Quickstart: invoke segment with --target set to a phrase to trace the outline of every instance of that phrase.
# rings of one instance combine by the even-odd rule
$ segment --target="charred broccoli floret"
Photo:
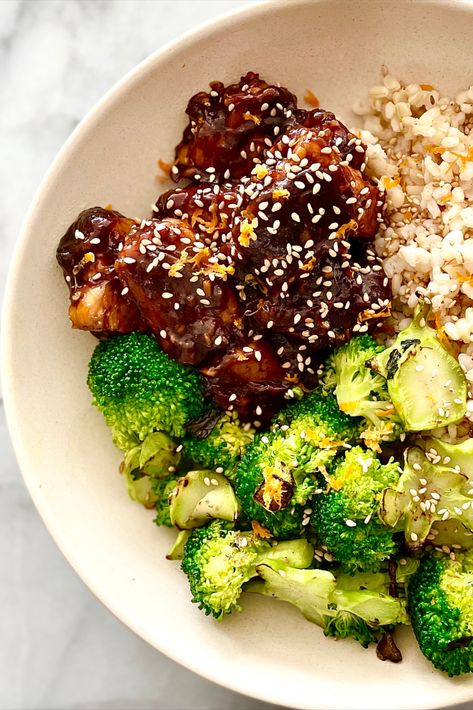
[[[416,310],[411,324],[397,336],[396,340],[392,346],[370,360],[370,366],[386,379],[389,396],[400,417],[406,431],[426,431],[459,421],[464,417],[466,410],[467,384],[465,376],[458,362],[440,343],[437,332],[426,324],[428,309],[421,305]]]
[[[420,548],[425,544],[433,524],[437,521],[444,521],[455,518],[469,530],[473,532],[473,484],[465,474],[442,463],[434,464],[429,456],[420,447],[414,446],[406,450],[404,470],[396,484],[386,489],[383,493],[380,509],[380,517],[385,524],[404,532],[406,546],[412,550]]]
[[[89,366],[88,384],[93,396],[93,402],[102,413],[111,429],[114,443],[125,452],[141,443],[149,433],[158,430],[163,431],[173,437],[184,436],[186,423],[201,415],[204,408],[203,387],[199,373],[194,369],[171,360],[159,347],[154,338],[146,334],[136,332],[129,334],[115,336],[98,344],[92,356]]]
[[[314,496],[312,503],[313,512],[311,518],[311,524],[315,531],[319,540],[345,569],[350,572],[361,570],[368,571],[378,571],[382,562],[394,554],[398,546],[392,531],[379,521],[378,512],[382,492],[388,486],[396,483],[400,475],[398,464],[392,461],[383,465],[373,452],[364,450],[360,447],[354,447],[348,451],[333,464],[328,479],[328,489]]]
[[[355,440],[359,430],[359,422],[340,411],[333,396],[317,390],[288,406],[275,418],[272,431],[257,436],[247,449],[237,469],[235,480],[236,492],[242,507],[242,512],[249,521],[256,520],[265,527],[276,537],[285,539],[299,535],[311,511],[305,513],[307,503],[319,486],[316,474],[325,472],[339,450]]]
[[[259,576],[245,585],[244,591],[258,593],[291,603],[299,609],[305,618],[323,628],[325,635],[341,638],[352,637],[365,647],[378,640],[379,635],[388,627],[399,624],[408,624],[405,596],[394,597],[389,592],[391,581],[387,573],[344,575],[335,576],[331,571],[316,569],[295,569],[280,561],[269,561],[257,565],[256,570]],[[398,590],[406,578],[399,577]]]
[[[401,420],[390,398],[386,379],[367,366],[371,359],[382,352],[384,348],[376,343],[370,335],[362,335],[353,338],[332,353],[325,364],[323,379],[325,388],[333,392],[342,411],[352,416],[363,418],[365,422],[360,436],[370,448],[379,451],[381,442],[397,439],[402,431]]]
[[[232,529],[227,522],[216,520],[206,527],[194,530],[185,546],[182,568],[188,578],[193,599],[206,614],[219,619],[235,610],[241,610],[238,603],[243,584],[256,575],[256,566],[265,561],[276,559],[288,563],[293,567],[309,567],[313,557],[313,548],[307,541],[302,539],[279,543],[273,546],[249,532],[239,532]]]
[[[473,671],[473,550],[463,554],[457,553],[454,559],[447,555],[435,554],[422,560],[408,587],[408,605],[413,629],[422,652],[433,664],[436,668],[452,676]]]
[[[211,431],[205,436],[188,434],[183,441],[184,453],[196,466],[212,469],[217,469],[231,479],[234,475],[236,467],[243,453],[254,437],[254,429],[248,424],[241,424],[235,411],[221,415]]]

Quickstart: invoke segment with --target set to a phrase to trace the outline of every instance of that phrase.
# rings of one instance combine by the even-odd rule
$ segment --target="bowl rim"
[[[36,212],[40,206],[49,185],[67,162],[85,132],[92,128],[112,102],[118,101],[137,77],[145,73],[162,59],[167,59],[180,52],[182,45],[191,44],[223,29],[234,21],[262,16],[274,9],[289,4],[298,8],[321,3],[325,0],[254,0],[244,5],[228,10],[193,27],[164,44],[129,70],[105,92],[101,98],[90,107],[55,155],[39,184],[21,225],[8,269],[1,315],[0,354],[0,373],[3,399],[7,425],[17,461],[26,487],[43,522],[55,543],[69,564],[95,597],[127,627],[151,646],[178,664],[215,684],[245,696],[280,706],[280,700],[268,685],[256,693],[245,688],[244,680],[240,680],[240,675],[228,671],[215,678],[206,664],[196,656],[194,660],[190,655],[181,657],[166,637],[156,638],[122,609],[117,607],[114,602],[89,575],[86,564],[67,549],[46,499],[34,485],[34,470],[31,466],[27,452],[27,444],[22,435],[13,379],[14,347],[12,337],[15,294],[21,277],[21,263],[27,247],[27,238]],[[473,13],[473,0],[416,0],[417,6],[465,9]],[[416,698],[415,710],[432,710],[451,707]],[[329,710],[342,710],[337,701],[324,705]],[[400,0],[396,5],[410,5],[413,0]],[[473,701],[473,691],[466,697],[459,702]],[[299,703],[290,703],[286,707],[301,708]],[[384,0],[371,0],[383,6]]]

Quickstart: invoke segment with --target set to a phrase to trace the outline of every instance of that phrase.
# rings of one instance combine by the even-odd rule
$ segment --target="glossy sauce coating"
[[[70,301],[69,316],[74,328],[92,331],[98,335],[113,332],[125,333],[146,328],[136,304],[123,291],[124,286],[116,274],[114,265],[131,227],[135,221],[126,218],[118,212],[97,207],[83,210],[71,225],[60,241],[57,250],[57,259],[62,269],[70,291]]]
[[[259,159],[273,139],[274,128],[283,126],[292,120],[297,100],[287,89],[268,84],[253,72],[248,72],[238,83],[225,87],[222,82],[211,82],[209,92],[200,92],[190,99],[186,111],[189,117],[189,123],[184,132],[183,139],[176,148],[174,165],[170,175],[176,182],[183,178],[212,181],[220,177],[237,179],[248,173],[254,163],[254,158]]]
[[[206,380],[208,393],[219,407],[237,410],[242,418],[264,424],[299,387],[306,391],[316,386],[318,367],[327,350],[382,323],[390,308],[391,286],[371,245],[383,204],[376,186],[364,175],[365,147],[332,113],[319,109],[308,111],[297,108],[296,99],[287,89],[269,85],[252,72],[228,88],[219,82],[190,99],[187,112],[191,120],[178,147],[171,175],[176,181],[184,176],[192,182],[167,191],[157,199],[152,218],[138,223],[113,211],[94,208],[81,213],[60,242],[57,255],[70,288],[72,325],[101,334],[142,329],[153,332],[164,350],[175,359],[198,367]]]

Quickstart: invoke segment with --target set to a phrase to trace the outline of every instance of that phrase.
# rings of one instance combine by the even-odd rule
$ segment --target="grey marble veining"
[[[63,558],[39,518],[21,480],[1,408],[0,413],[0,709],[146,709],[151,708],[201,710],[271,708],[223,689],[185,670],[155,651],[114,618],[89,592]],[[25,212],[42,177],[59,148],[85,113],[123,74],[151,52],[186,29],[223,12],[243,4],[245,0],[117,0],[1,0],[0,5],[0,244],[0,299],[3,292],[8,265]]]

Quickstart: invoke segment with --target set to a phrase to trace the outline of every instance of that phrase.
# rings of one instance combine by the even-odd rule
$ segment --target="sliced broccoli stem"
[[[239,512],[239,504],[230,483],[223,475],[208,470],[190,471],[179,480],[170,501],[170,512],[171,522],[180,530],[192,529],[206,524],[212,519],[220,519],[232,522],[238,518]]]
[[[464,374],[458,362],[440,343],[436,331],[428,326],[426,322],[428,309],[424,306],[419,306],[415,311],[412,323],[398,335],[395,343],[370,361],[370,367],[376,372],[386,378],[390,398],[402,420],[406,431],[425,431],[457,422],[464,417],[466,410],[467,384]]]

